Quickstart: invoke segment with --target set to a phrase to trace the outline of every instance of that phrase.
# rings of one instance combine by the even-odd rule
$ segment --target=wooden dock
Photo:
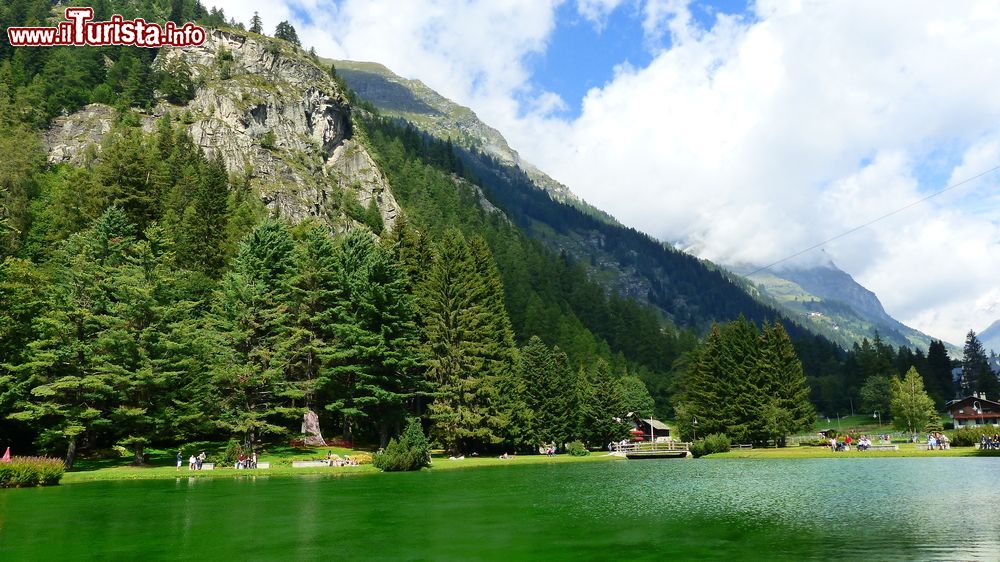
[[[611,454],[624,457],[631,460],[646,459],[673,459],[688,458],[692,457],[689,442],[667,442],[651,443],[646,442],[640,443],[615,444],[612,448]]]

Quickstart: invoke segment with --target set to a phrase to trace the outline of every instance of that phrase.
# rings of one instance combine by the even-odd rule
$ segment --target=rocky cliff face
[[[156,119],[169,111],[182,118],[193,138],[210,156],[220,153],[230,172],[251,174],[251,184],[275,215],[297,221],[313,215],[324,219],[336,230],[345,230],[358,223],[359,211],[374,201],[387,228],[391,229],[400,211],[385,178],[363,146],[352,138],[349,104],[329,75],[306,56],[285,42],[263,37],[213,30],[202,46],[162,51],[154,64],[160,68],[182,61],[190,69],[196,88],[195,98],[182,107],[161,103],[148,115],[142,116],[144,129],[152,129]],[[82,161],[87,145],[98,143],[110,129],[114,114],[110,108],[94,104],[74,114],[56,120],[46,136],[50,162]]]

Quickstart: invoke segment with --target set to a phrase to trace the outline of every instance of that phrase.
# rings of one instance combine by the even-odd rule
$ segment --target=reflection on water
[[[640,461],[546,466],[516,466],[434,473],[374,475],[354,478],[279,478],[88,483],[48,489],[0,491],[0,555],[5,559],[211,558],[278,559],[383,558],[388,559],[624,559],[949,560],[1000,559],[1000,524],[997,458]]]

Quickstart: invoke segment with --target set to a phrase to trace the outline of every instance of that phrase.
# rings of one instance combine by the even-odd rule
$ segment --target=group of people
[[[927,450],[939,449],[940,450],[948,449],[950,446],[950,442],[947,436],[939,432],[934,432],[927,435]]]
[[[203,450],[199,455],[191,455],[188,460],[188,464],[189,470],[201,470],[204,462],[207,458],[206,454]],[[176,457],[176,469],[180,471],[183,461],[182,452],[178,450]]]
[[[332,453],[332,451],[328,451],[326,458],[327,461],[331,467],[354,466],[358,465],[357,461],[349,456],[340,457],[340,455]]]
[[[235,464],[235,469],[257,469],[257,455],[254,451],[251,456],[247,456],[245,453],[241,453],[238,458]]]
[[[1000,433],[992,435],[992,437],[985,435],[982,436],[980,440],[980,449],[993,450],[1000,449]]]
[[[830,448],[835,452],[850,451],[853,445],[859,451],[865,451],[870,449],[873,444],[872,438],[867,435],[863,435],[855,439],[850,435],[845,435],[842,441],[834,437],[830,437]],[[879,440],[883,443],[887,443],[889,435],[879,435]]]

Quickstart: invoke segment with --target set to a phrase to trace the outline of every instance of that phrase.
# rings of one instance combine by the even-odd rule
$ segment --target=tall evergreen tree
[[[457,231],[450,231],[438,246],[426,279],[420,289],[428,374],[436,386],[434,399],[429,408],[433,435],[451,452],[460,452],[464,449],[480,450],[485,447],[492,447],[502,442],[505,422],[500,406],[499,381],[512,367],[513,340],[502,302],[502,290],[492,265],[487,250],[476,242],[478,257],[474,257],[463,235]]]
[[[310,222],[300,227],[301,239],[295,250],[293,272],[289,281],[290,286],[288,320],[282,328],[283,332],[277,351],[279,363],[284,364],[290,387],[286,397],[291,400],[290,407],[304,406],[303,433],[308,426],[308,417],[317,416],[320,394],[329,381],[329,363],[334,351],[334,334],[331,328],[338,294],[336,252],[333,241],[328,230],[319,224]],[[321,434],[305,437],[321,438]]]
[[[933,340],[929,346],[927,356],[927,369],[926,376],[928,393],[934,398],[936,405],[942,407],[946,401],[955,397],[955,387],[952,373],[953,363],[943,342],[939,340]]]
[[[974,331],[970,330],[967,335],[962,362],[962,389],[965,395],[973,393],[986,393],[988,398],[997,399],[1000,395],[1000,381],[990,367],[985,350]]]
[[[288,390],[285,365],[275,361],[288,320],[287,306],[290,280],[293,268],[293,240],[286,227],[281,223],[269,221],[260,225],[244,239],[239,248],[231,270],[224,276],[214,299],[215,304],[209,326],[219,341],[212,371],[217,400],[207,400],[206,403],[216,403],[217,410],[208,413],[218,419],[221,426],[251,445],[262,435],[286,433],[288,420],[302,416],[302,410],[288,409],[283,398]]]
[[[921,431],[928,422],[936,416],[933,401],[925,391],[922,377],[912,366],[902,380],[894,377],[891,407],[894,425],[899,429],[905,430],[911,434]]]
[[[251,33],[262,34],[262,21],[257,11],[255,11],[251,21],[249,30]]]
[[[282,39],[288,41],[293,44],[299,46],[300,42],[295,29],[288,21],[282,21],[277,25],[274,37],[278,39]]]
[[[789,337],[781,324],[777,321],[770,326],[765,326],[760,336],[760,367],[762,382],[760,389],[762,399],[766,400],[763,417],[766,435],[780,446],[784,446],[785,436],[811,427],[815,418],[815,413],[809,399],[810,392],[802,366]]]
[[[376,243],[370,232],[359,230],[350,233],[337,248],[336,259],[340,292],[337,296],[333,326],[336,348],[331,357],[330,375],[334,380],[337,391],[336,401],[328,405],[328,409],[339,412],[344,417],[344,436],[351,439],[355,424],[366,419],[378,432],[380,444],[386,445],[391,430],[401,428],[408,404],[423,388],[417,369],[419,362],[418,329],[414,320],[414,307],[411,295],[406,292],[407,277],[388,251]]]

